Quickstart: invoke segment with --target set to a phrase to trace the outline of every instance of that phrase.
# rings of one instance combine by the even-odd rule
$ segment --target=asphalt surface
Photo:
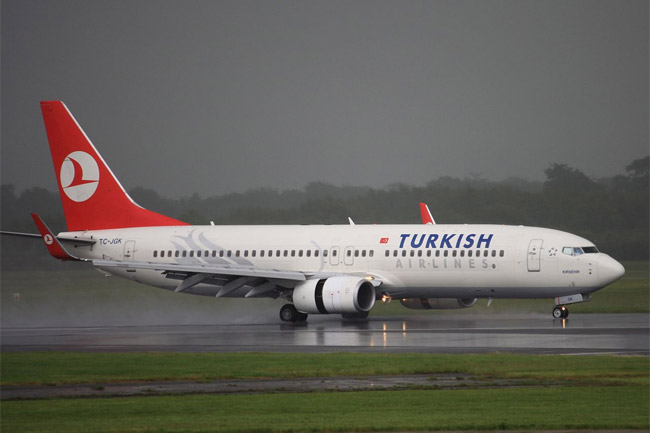
[[[363,352],[478,353],[503,352],[537,354],[595,354],[650,355],[650,314],[575,314],[566,319],[552,319],[549,315],[525,314],[504,316],[496,315],[432,315],[401,317],[374,317],[365,322],[342,322],[338,316],[312,317],[304,324],[284,324],[277,322],[247,325],[188,325],[67,327],[2,327],[1,351],[52,350],[109,352],[154,351],[213,352],[254,351],[267,352]]]

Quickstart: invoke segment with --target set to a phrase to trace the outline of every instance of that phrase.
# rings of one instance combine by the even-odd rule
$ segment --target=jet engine
[[[293,303],[297,310],[304,313],[318,313],[322,314],[335,313],[357,313],[370,311],[374,305],[376,297],[373,284],[364,278],[349,276],[337,276],[332,278],[307,280],[296,285],[293,291]]]
[[[468,308],[474,306],[478,300],[477,298],[417,298],[415,299],[402,299],[401,303],[404,307],[412,309],[422,309],[426,310],[435,309],[455,309]]]

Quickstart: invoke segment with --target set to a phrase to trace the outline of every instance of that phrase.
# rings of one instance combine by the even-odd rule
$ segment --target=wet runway
[[[549,315],[521,314],[516,316],[504,317],[495,315],[459,316],[442,315],[399,317],[375,317],[366,322],[343,322],[337,317],[317,317],[304,324],[291,325],[278,323],[243,325],[192,325],[19,328],[3,327],[1,345],[2,351],[34,350],[100,351],[166,351],[211,352],[255,351],[270,352],[330,352],[337,351],[360,352],[478,353],[501,352],[540,354],[631,354],[650,355],[650,314],[574,314],[568,319],[551,319]]]

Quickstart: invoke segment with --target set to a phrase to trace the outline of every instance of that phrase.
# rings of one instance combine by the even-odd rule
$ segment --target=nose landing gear
[[[557,305],[553,310],[552,314],[554,318],[559,319],[563,319],[567,318],[569,314],[569,310],[563,305]]]

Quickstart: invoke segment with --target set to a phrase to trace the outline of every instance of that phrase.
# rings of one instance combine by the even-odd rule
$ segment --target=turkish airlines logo
[[[76,202],[83,202],[89,199],[95,192],[98,186],[99,178],[99,169],[97,164],[93,157],[87,153],[82,151],[76,151],[69,154],[63,161],[60,171],[60,183],[67,197]]]
[[[52,245],[53,243],[53,237],[49,234],[45,234],[43,237],[43,239],[47,246],[48,245]]]

